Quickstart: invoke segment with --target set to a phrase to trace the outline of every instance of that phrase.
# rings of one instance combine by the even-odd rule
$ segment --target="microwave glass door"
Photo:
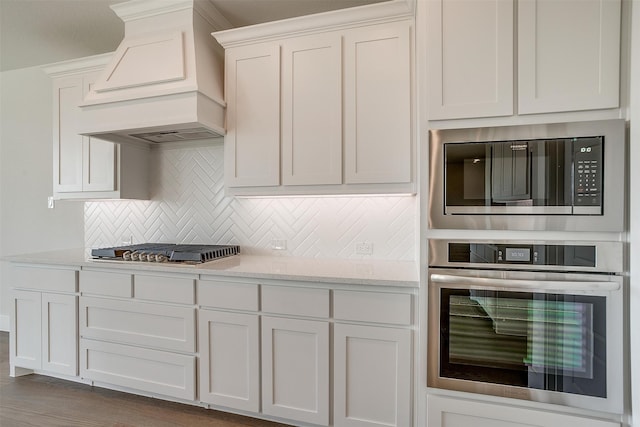
[[[601,214],[602,184],[602,137],[575,138],[457,143],[447,143],[444,148],[445,166],[445,214],[522,213],[535,214],[574,214],[574,206],[589,207],[588,214]]]
[[[470,289],[458,289],[440,288],[440,376],[443,377],[599,397],[606,397],[606,296],[576,295]]]

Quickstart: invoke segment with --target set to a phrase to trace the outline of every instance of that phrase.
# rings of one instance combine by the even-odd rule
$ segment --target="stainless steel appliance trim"
[[[625,159],[626,155],[625,132],[625,122],[622,118],[612,120],[511,126],[503,127],[430,130],[429,189],[429,212],[428,227],[434,229],[540,230],[559,231],[595,231],[618,232],[624,231],[625,223]],[[452,142],[486,142],[495,141],[552,138],[564,138],[605,135],[602,196],[603,202],[603,215],[584,214],[580,211],[565,215],[530,215],[526,212],[522,215],[515,215],[511,213],[497,214],[452,215],[444,209],[444,144]]]
[[[572,208],[568,206],[557,207],[551,206],[454,206],[450,207],[446,207],[446,214],[456,215],[465,214],[536,214],[559,215],[564,214],[568,215],[572,213]],[[591,212],[599,213],[599,208],[594,209],[590,207],[585,209],[591,209]]]
[[[588,396],[583,396],[566,393],[533,389],[528,388],[440,377],[440,291],[441,287],[469,289],[467,285],[435,283],[429,279],[428,290],[428,306],[427,383],[428,387],[514,398],[619,414],[623,414],[623,392],[624,388],[623,371],[623,291],[593,291],[588,294],[607,296],[606,314],[607,334],[607,395],[606,399]],[[560,280],[564,276],[569,281],[586,280],[584,281],[603,280],[602,276],[591,274],[524,272],[519,271],[446,269],[437,268],[438,275],[462,275],[470,277],[486,277],[505,278],[511,280]],[[622,276],[608,275],[607,279],[622,286]],[[514,287],[513,291],[520,291]]]
[[[543,240],[535,241],[509,240],[455,240],[429,239],[428,266],[449,267],[482,268],[492,268],[513,270],[570,271],[611,273],[623,273],[624,247],[622,242],[590,241],[564,241],[560,242]],[[538,265],[530,264],[490,264],[468,263],[449,262],[448,258],[449,250],[448,243],[482,243],[512,245],[554,245],[596,246],[596,267],[559,266]]]
[[[566,293],[571,293],[587,291],[618,291],[621,287],[620,283],[605,281],[596,282],[550,281],[524,280],[513,280],[492,278],[468,277],[457,275],[431,274],[431,282],[449,284],[457,283],[463,285],[467,285],[471,289],[490,289],[501,290],[508,289],[563,292]]]

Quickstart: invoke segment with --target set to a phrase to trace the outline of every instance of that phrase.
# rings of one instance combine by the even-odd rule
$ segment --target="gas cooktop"
[[[115,247],[92,249],[91,254],[95,259],[118,261],[166,262],[197,264],[236,255],[240,253],[240,247],[236,245],[210,245],[188,244],[153,243],[139,244]]]

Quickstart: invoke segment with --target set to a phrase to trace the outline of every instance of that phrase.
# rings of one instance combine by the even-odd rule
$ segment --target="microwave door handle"
[[[467,285],[471,287],[486,288],[488,287],[512,290],[539,290],[570,291],[618,291],[621,287],[619,283],[606,281],[559,281],[537,280],[504,279],[496,278],[470,277],[440,274],[431,274],[430,277],[431,282],[447,284],[460,284]]]

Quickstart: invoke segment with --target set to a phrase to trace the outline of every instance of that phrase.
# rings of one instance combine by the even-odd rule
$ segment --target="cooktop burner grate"
[[[92,257],[106,260],[172,262],[201,263],[240,254],[240,247],[236,245],[209,245],[187,244],[149,243],[139,244],[106,248],[92,249],[91,253]]]

